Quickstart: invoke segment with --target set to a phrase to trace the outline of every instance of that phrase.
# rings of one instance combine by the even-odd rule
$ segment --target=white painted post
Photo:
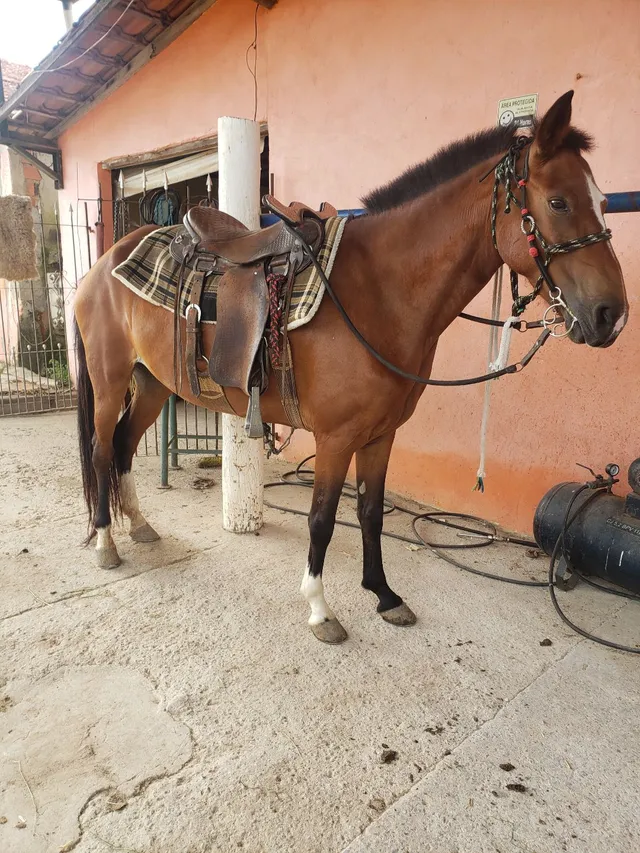
[[[254,532],[263,525],[263,443],[258,439],[249,439],[245,431],[243,418],[222,414],[222,438],[223,444],[222,469],[223,525],[226,530],[238,533]],[[220,117],[218,121],[219,209],[235,217],[252,230],[260,227],[260,136],[259,123],[241,118]]]

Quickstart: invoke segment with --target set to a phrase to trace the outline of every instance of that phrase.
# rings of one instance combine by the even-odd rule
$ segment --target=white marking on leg
[[[106,550],[116,547],[111,534],[111,525],[108,526],[96,529],[97,535],[97,544],[96,546],[97,550]]]
[[[120,489],[122,508],[124,512],[130,520],[130,530],[131,532],[143,526],[147,523],[144,517],[140,512],[139,503],[136,490],[134,477],[131,471],[121,475],[120,482]]]
[[[324,595],[322,575],[314,576],[310,575],[310,568],[307,564],[301,585],[300,592],[309,604],[311,609],[311,614],[308,621],[310,625],[316,625],[334,618],[336,617],[327,604]]]
[[[364,495],[366,492],[366,483],[363,479],[359,486],[358,491],[360,495]]]

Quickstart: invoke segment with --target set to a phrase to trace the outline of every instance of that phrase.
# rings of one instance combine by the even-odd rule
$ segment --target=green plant
[[[46,373],[49,378],[55,381],[58,386],[70,386],[70,372],[65,359],[63,362],[63,358],[61,355],[60,360],[52,359],[49,361]]]

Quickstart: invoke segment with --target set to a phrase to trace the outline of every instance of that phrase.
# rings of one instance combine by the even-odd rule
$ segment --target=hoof
[[[384,611],[380,614],[385,621],[396,626],[409,626],[415,624],[417,620],[416,616],[410,608],[403,602],[403,603],[392,609]]]
[[[121,563],[119,555],[115,546],[107,548],[96,549],[96,554],[98,567],[104,569],[110,569],[118,567]]]
[[[346,631],[337,619],[333,618],[317,624],[310,626],[312,631],[316,638],[323,642],[330,644],[339,644],[346,640],[348,635]]]
[[[147,543],[157,541],[161,538],[156,531],[147,523],[131,531],[130,534],[131,539],[135,542],[142,543]]]

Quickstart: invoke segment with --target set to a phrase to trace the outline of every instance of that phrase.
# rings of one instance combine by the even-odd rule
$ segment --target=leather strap
[[[277,379],[279,391],[284,411],[287,416],[290,426],[294,428],[306,429],[300,413],[299,403],[295,381],[292,356],[288,336],[288,320],[294,282],[297,270],[295,263],[292,257],[286,285],[282,327],[282,358],[279,366],[272,368]]]
[[[197,360],[201,357],[200,334],[200,318],[201,314],[200,303],[205,277],[204,272],[195,272],[193,276],[193,283],[190,295],[190,302],[186,309],[186,330],[185,365],[191,391],[195,397],[200,397],[201,391],[198,373]]]

